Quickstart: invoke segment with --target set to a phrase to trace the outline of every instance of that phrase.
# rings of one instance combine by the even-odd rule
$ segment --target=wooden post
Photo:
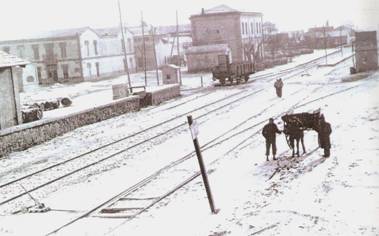
[[[128,83],[129,88],[131,88],[131,82],[129,70],[128,65],[127,55],[126,51],[125,38],[124,33],[124,29],[122,21],[122,16],[121,12],[120,1],[118,1],[119,16],[120,20],[120,25],[122,36],[122,42],[124,58],[124,69],[125,69],[127,73]]]
[[[213,214],[217,214],[219,210],[215,208],[213,199],[208,179],[201,152],[197,137],[197,130],[196,123],[193,122],[193,118],[190,114],[189,116],[187,116],[188,123],[190,127],[194,145],[200,169],[203,181],[206,191],[210,207]]]
[[[159,79],[158,64],[156,52],[155,41],[155,27],[153,27],[152,30],[152,35],[153,45],[153,49],[155,61],[156,76],[157,82],[158,87],[159,85]]]
[[[178,15],[178,11],[176,11],[176,26],[177,42],[177,51],[179,72],[179,75],[180,85],[182,85],[181,67],[181,65],[180,51],[179,34],[179,28]]]
[[[147,70],[146,66],[147,68],[146,61],[146,49],[144,33],[144,24],[143,17],[143,13],[141,10],[141,21],[142,33],[143,49],[144,68],[144,75],[145,87],[147,87]]]
[[[201,74],[201,87],[203,87],[203,76]]]

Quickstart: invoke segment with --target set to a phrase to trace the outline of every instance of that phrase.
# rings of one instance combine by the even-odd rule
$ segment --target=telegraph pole
[[[122,42],[124,57],[124,67],[127,73],[128,83],[129,88],[131,88],[131,82],[129,70],[128,65],[126,49],[125,40],[124,29],[122,21],[122,17],[121,10],[120,1],[118,0],[118,8],[119,12],[120,24],[122,36]]]
[[[144,33],[144,24],[143,17],[143,13],[141,10],[141,19],[142,33],[143,49],[144,68],[144,73],[145,87],[147,87],[147,73],[146,69],[147,71],[146,64],[146,49]]]
[[[179,37],[179,28],[178,15],[178,11],[176,11],[176,26],[177,42],[177,49],[178,59],[179,75],[180,85],[182,85],[182,81],[181,68],[181,60],[180,56]]]
[[[155,41],[155,27],[153,27],[151,31],[152,35],[153,45],[153,49],[155,61],[156,77],[157,81],[157,85],[159,85],[159,79],[158,64],[156,52]]]
[[[327,56],[328,56],[327,53],[327,41],[326,32],[326,28],[325,27],[327,26],[324,25],[324,31],[323,29],[324,33],[324,47],[325,53],[326,65],[328,63]]]

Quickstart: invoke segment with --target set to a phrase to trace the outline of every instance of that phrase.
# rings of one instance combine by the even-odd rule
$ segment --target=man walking
[[[274,84],[275,90],[276,88],[276,93],[278,97],[282,97],[282,94],[283,82],[281,78],[279,78],[279,80],[278,78]]]
[[[327,121],[326,123],[325,119],[323,115],[321,115],[320,120],[320,125],[318,134],[320,147],[324,149],[324,157],[329,157],[330,155],[330,150],[331,146],[330,139],[330,135],[332,132],[331,126]]]
[[[268,157],[270,153],[270,145],[272,148],[273,160],[276,160],[275,156],[276,154],[276,133],[281,134],[281,131],[279,131],[275,123],[274,122],[273,118],[269,118],[269,123],[265,125],[262,131],[262,135],[264,136],[266,143],[266,161],[269,161]]]

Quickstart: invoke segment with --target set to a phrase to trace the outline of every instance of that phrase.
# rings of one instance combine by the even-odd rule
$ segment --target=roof
[[[62,29],[58,30],[46,31],[28,35],[24,35],[20,37],[7,40],[1,41],[1,43],[19,41],[32,41],[44,39],[66,38],[71,37],[76,37],[76,36],[81,34],[87,30],[91,30],[96,33],[97,32],[93,31],[90,27],[79,27],[81,28]]]
[[[214,44],[210,45],[194,46],[188,48],[186,51],[186,54],[195,54],[202,53],[219,52],[225,52],[229,50],[229,48],[227,44]]]
[[[110,27],[106,28],[99,28],[93,30],[101,37],[117,37],[120,32],[120,27]],[[127,27],[125,27],[123,28],[131,33],[133,32]]]
[[[232,8],[226,5],[223,4],[209,9],[202,9],[201,13],[199,14],[193,15],[189,18],[196,17],[209,16],[213,15],[228,14],[232,13],[237,14],[251,15],[258,16],[262,16],[262,13],[258,12],[243,12]]]
[[[223,5],[219,5],[215,7],[208,9],[205,10],[206,15],[207,14],[216,13],[235,12],[239,12],[239,11],[230,7],[226,5],[222,4]]]
[[[15,66],[23,66],[27,64],[29,64],[29,62],[23,59],[17,57],[13,55],[7,53],[3,51],[0,51],[0,68],[10,67]]]
[[[177,69],[181,68],[176,65],[172,64],[164,64],[166,65],[162,65],[161,68],[165,68],[166,67],[167,68]]]
[[[176,34],[176,25],[172,25],[168,26],[160,26],[156,27],[157,31],[155,32],[158,34]],[[186,24],[184,25],[179,25],[178,29],[179,31],[179,33],[187,33],[191,32],[191,26],[190,24]]]

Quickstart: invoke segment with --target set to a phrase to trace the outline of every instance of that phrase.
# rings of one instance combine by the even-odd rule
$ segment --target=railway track
[[[170,119],[152,126],[143,130],[116,141],[79,155],[72,158],[37,171],[0,185],[0,189],[4,189],[6,187],[10,187],[22,181],[33,177],[44,172],[51,171],[65,164],[78,160],[104,148],[115,144],[148,131],[151,129],[164,125],[170,122],[181,118],[188,114],[207,108],[211,107],[211,110],[197,116],[201,118],[225,108],[232,104],[239,102],[264,90],[260,89],[251,92],[247,91],[243,93],[238,92],[228,97],[225,97],[209,104],[207,104],[197,108],[174,117]],[[91,158],[90,163],[78,168],[58,177],[52,179],[34,187],[29,189],[28,191],[24,191],[21,189],[20,193],[15,195],[0,202],[0,206],[6,204],[19,198],[58,181],[68,177],[74,174],[115,157],[118,155],[147,143],[157,138],[165,135],[172,131],[185,126],[187,122],[180,122],[172,127],[161,131],[149,138],[120,149],[95,161]],[[213,104],[221,103],[221,105],[214,108],[212,108]],[[230,101],[228,101],[232,98],[236,98]]]
[[[112,147],[116,144],[125,141],[157,127],[162,126],[170,122],[178,119],[186,115],[204,108],[214,104],[241,94],[238,92],[233,94],[226,98],[220,99],[208,104],[179,115],[165,121],[149,127],[138,132],[132,134],[120,139],[91,150],[58,163],[52,165],[31,173],[10,181],[2,184],[0,184],[0,189],[13,185],[21,181],[42,173],[87,156],[96,152],[104,149],[108,147]],[[96,161],[56,178],[42,184],[34,187],[28,190],[0,202],[0,206],[10,202],[46,186],[93,166],[103,162],[120,154],[150,141],[163,135],[186,124],[182,123],[172,128],[158,134],[144,141],[130,146],[126,148],[122,149]],[[312,65],[323,57],[319,57],[309,62],[296,66],[296,67],[287,69],[280,72],[281,74],[290,73],[300,69],[300,73],[304,70],[304,66],[312,64]],[[172,109],[176,107],[180,106],[189,102],[190,101],[186,101],[175,105],[166,109]],[[278,74],[270,74],[264,76],[274,79]],[[201,95],[189,100],[192,101],[200,97],[206,96],[211,92]],[[251,95],[245,96],[239,99],[244,99],[256,93],[252,93]],[[237,100],[227,103],[229,104],[233,103]],[[218,109],[213,110],[217,111]]]
[[[194,152],[191,152],[178,160],[164,167],[152,175],[146,178],[132,187],[124,191],[108,201],[105,202],[86,213],[64,225],[51,233],[55,233],[75,222],[96,212],[101,212],[96,215],[102,214],[104,218],[104,214],[108,214],[108,216],[117,212],[127,210],[129,211],[134,210],[134,214],[130,215],[112,216],[113,217],[127,218],[129,220],[144,212],[173,193],[189,183],[201,174],[197,172],[178,185],[158,197],[142,198],[131,195],[143,187],[148,184],[163,172],[180,164],[194,156]],[[236,132],[236,129],[252,118],[250,116],[249,118],[231,129],[202,146],[203,153],[204,152],[226,141],[228,141],[232,138],[247,132],[256,127],[261,125],[265,122],[267,122],[267,118],[244,129]],[[121,199],[122,201],[133,200],[137,201],[144,200],[150,201],[145,207],[131,208],[109,208]],[[331,96],[356,88],[358,86],[354,86],[329,94],[320,97],[305,103],[300,104],[304,99],[304,98],[294,105],[289,108],[292,110],[304,106]],[[247,140],[260,133],[261,129],[259,129],[245,139]],[[221,140],[217,141],[218,139],[233,131],[235,132]],[[229,150],[226,154],[234,150],[240,146],[240,142],[238,145]],[[217,159],[209,164],[211,164],[219,160]],[[284,115],[287,111],[279,115]]]

